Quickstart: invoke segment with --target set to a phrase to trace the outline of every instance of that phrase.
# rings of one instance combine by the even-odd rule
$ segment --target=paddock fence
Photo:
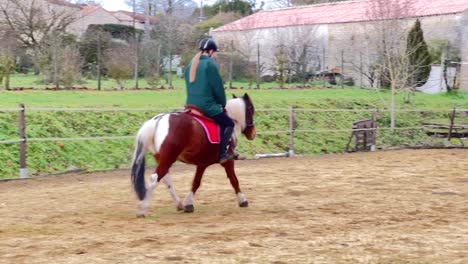
[[[308,155],[349,152],[349,145],[356,146],[350,151],[385,149],[408,147],[464,147],[464,141],[468,135],[468,109],[395,109],[396,122],[394,127],[390,127],[390,109],[317,109],[295,108],[291,106],[283,108],[257,109],[255,119],[258,137],[253,142],[241,138],[238,147],[239,152],[248,154],[249,158],[284,157],[292,157],[296,155]],[[30,178],[29,171],[34,175],[66,172],[71,169],[94,170],[124,168],[129,166],[133,149],[133,140],[140,125],[146,120],[159,113],[181,110],[172,108],[65,108],[29,107],[22,104],[15,108],[0,108],[0,138],[0,162],[5,164],[0,169],[0,178]],[[98,167],[75,160],[68,160],[64,153],[68,151],[85,153],[90,145],[95,149],[87,155],[96,155],[96,159],[101,162]],[[372,127],[361,128],[352,125],[358,121],[374,120],[376,125]],[[105,132],[97,131],[98,127],[106,122],[118,126]],[[370,131],[375,136],[370,148],[366,148],[368,142],[358,135],[362,132],[365,139]],[[61,167],[50,167],[54,159],[61,160]],[[125,143],[108,147],[102,145],[109,141]],[[60,120],[74,120],[74,123],[64,127]],[[54,115],[61,117],[56,125],[49,117]],[[68,147],[67,142],[83,142]],[[47,136],[40,136],[42,131],[48,131]],[[51,132],[55,125],[61,128]],[[76,133],[73,131],[81,129],[85,132]],[[364,144],[364,148],[359,148],[358,144]],[[114,160],[110,160],[106,156],[112,156]],[[72,155],[73,159],[79,155]]]

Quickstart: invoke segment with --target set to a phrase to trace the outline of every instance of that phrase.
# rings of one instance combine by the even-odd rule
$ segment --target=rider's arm
[[[207,72],[207,76],[210,87],[211,86],[213,90],[213,94],[217,103],[225,107],[226,103],[226,96],[225,94],[223,82],[219,73],[217,66],[213,63],[208,63]]]

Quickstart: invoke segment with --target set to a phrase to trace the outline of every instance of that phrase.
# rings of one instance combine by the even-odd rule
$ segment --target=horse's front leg
[[[193,207],[194,201],[194,196],[199,187],[200,187],[202,178],[205,171],[207,167],[206,165],[198,165],[196,169],[196,172],[192,183],[192,187],[191,190],[187,195],[184,200],[184,212],[189,213],[195,212],[194,211],[194,205]]]
[[[248,207],[248,202],[244,195],[241,191],[239,185],[239,183],[237,177],[235,173],[234,164],[234,159],[233,161],[232,159],[222,165],[225,169],[227,176],[228,177],[233,188],[237,196],[239,206],[242,207]]]

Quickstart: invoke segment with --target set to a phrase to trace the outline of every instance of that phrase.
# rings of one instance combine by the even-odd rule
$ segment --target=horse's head
[[[252,140],[256,137],[256,130],[254,125],[254,121],[253,117],[255,112],[255,109],[251,99],[247,93],[246,93],[241,97],[232,96],[235,97],[227,102],[226,108],[229,116],[234,120],[235,124],[235,128],[236,136],[241,133],[245,135],[247,139]]]

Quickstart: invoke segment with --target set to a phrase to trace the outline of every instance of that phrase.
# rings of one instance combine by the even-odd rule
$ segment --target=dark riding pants
[[[220,137],[221,135],[220,144],[220,157],[222,157],[226,155],[226,151],[229,143],[229,141],[232,135],[234,127],[234,123],[230,117],[225,113],[227,112],[223,112],[215,116],[211,117],[219,126],[220,128]]]

